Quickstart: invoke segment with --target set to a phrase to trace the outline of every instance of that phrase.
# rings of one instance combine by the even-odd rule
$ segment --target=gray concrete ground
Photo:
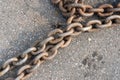
[[[39,67],[36,72],[29,80],[120,80],[120,25],[117,25],[117,27],[113,27],[108,29],[104,29],[98,32],[88,33],[81,34],[80,36],[76,37],[75,38],[72,42],[69,47],[66,48],[59,51],[59,53],[53,60],[46,62]],[[10,58],[18,55],[31,46],[34,42],[34,41],[39,39],[42,40],[46,37],[49,31],[53,30],[52,25],[58,22],[64,22],[65,20],[59,12],[60,11],[51,4],[50,0],[0,0],[0,65],[5,61]],[[94,0],[83,0],[87,3],[90,4],[95,5],[103,3],[113,3],[120,0],[98,0],[100,1]],[[4,80],[6,79],[4,78],[9,76],[14,77],[14,76],[16,72],[10,70],[9,74],[5,75],[4,77],[0,78],[0,80]]]

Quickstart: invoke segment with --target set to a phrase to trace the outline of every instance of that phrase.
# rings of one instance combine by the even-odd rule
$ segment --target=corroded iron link
[[[52,0],[53,3],[58,5],[60,10],[61,10],[63,15],[69,18],[67,19],[66,24],[67,26],[63,29],[65,30],[61,29],[58,28],[54,30],[49,33],[47,38],[45,40],[41,41],[40,40],[36,41],[34,45],[30,48],[28,49],[22,54],[17,57],[16,57],[9,59],[1,66],[0,71],[0,77],[7,73],[10,70],[17,66],[23,65],[24,63],[25,65],[21,67],[18,71],[16,78],[12,79],[15,80],[24,80],[30,76],[42,63],[48,60],[50,60],[54,58],[57,54],[59,49],[61,48],[65,48],[66,47],[71,43],[73,36],[75,36],[79,35],[83,32],[89,32],[97,30],[103,28],[111,27],[113,23],[118,23],[117,20],[120,20],[120,15],[115,14],[113,13],[120,12],[120,3],[118,3],[118,5],[114,7],[112,5],[108,4],[104,4],[100,6],[97,8],[93,8],[92,6],[83,4],[83,1],[81,0]],[[83,20],[83,18],[81,17],[85,16],[90,17],[88,16],[93,16],[96,12],[99,16],[104,17],[104,20],[91,20],[87,22],[86,21],[86,25],[84,25],[81,23]],[[30,63],[29,64],[25,64],[26,62]],[[31,61],[28,61],[29,60]]]

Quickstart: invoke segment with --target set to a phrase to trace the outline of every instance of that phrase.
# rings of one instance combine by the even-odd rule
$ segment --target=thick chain
[[[116,6],[114,6],[110,4],[103,4],[98,7],[99,8],[94,8],[90,5],[81,4],[81,1],[79,0],[52,0],[52,2],[59,5],[59,9],[61,10],[63,15],[69,17],[73,15],[79,15],[88,17],[93,16],[96,12],[96,16],[97,15],[101,17],[104,17],[109,16],[117,12],[120,12],[120,4],[119,4]]]
[[[68,19],[66,23],[66,27],[65,29],[61,29],[59,28],[54,30],[49,33],[47,38],[45,40],[41,41],[36,41],[34,45],[30,48],[24,52],[20,56],[9,59],[4,63],[0,69],[0,76],[2,76],[10,70],[14,68],[15,67],[25,64],[27,62],[29,62],[30,63],[23,66],[18,70],[17,77],[12,80],[24,80],[30,76],[40,65],[41,64],[46,61],[49,60],[53,59],[56,55],[58,53],[58,49],[67,47],[69,45],[72,40],[73,36],[75,36],[79,35],[83,32],[88,32],[97,30],[103,28],[111,27],[114,23],[119,23],[120,17],[120,2],[117,6],[113,7],[112,5],[108,4],[104,4],[97,8],[93,8],[92,6],[83,4],[84,3],[80,0],[52,0],[52,2],[58,5],[64,16],[68,17]],[[83,25],[82,22],[82,17],[86,16],[87,17],[93,16],[94,14],[98,14],[98,16],[105,18],[102,20],[97,20],[99,19],[93,20],[89,20],[91,21],[86,22],[86,25]]]

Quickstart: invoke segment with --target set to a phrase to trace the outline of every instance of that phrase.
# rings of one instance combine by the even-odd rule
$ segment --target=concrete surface
[[[46,62],[40,66],[37,70],[35,74],[33,74],[29,80],[120,80],[120,25],[117,25],[117,27],[113,27],[108,29],[104,29],[98,32],[88,33],[81,34],[80,36],[76,37],[75,38],[72,42],[69,47],[66,48],[59,51],[59,53],[53,60]],[[6,60],[17,55],[22,54],[22,52],[31,46],[34,41],[39,39],[42,40],[46,37],[49,31],[53,30],[52,25],[58,22],[64,22],[65,20],[59,12],[59,10],[53,6],[50,2],[50,0],[0,0],[0,65]],[[84,0],[85,2],[96,6],[97,4],[106,3],[113,3],[120,0]],[[1,80],[5,80],[5,78],[9,76],[14,77],[16,72],[11,70],[8,74],[1,78],[0,79]]]

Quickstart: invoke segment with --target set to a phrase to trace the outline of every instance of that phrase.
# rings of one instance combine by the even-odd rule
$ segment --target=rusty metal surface
[[[118,45],[120,42],[119,43],[120,38],[119,27],[115,27],[107,30],[104,30],[96,33],[82,34],[81,37],[77,38],[76,40],[72,42],[72,45],[65,50],[61,50],[60,53],[55,60],[49,62],[44,64],[39,68],[39,72],[36,73],[35,77],[31,78],[31,80],[33,79],[42,80],[48,80],[50,79],[57,80],[61,79],[76,80],[80,78],[84,80],[84,79],[103,80],[119,80],[119,71],[120,69],[118,68],[120,64],[119,63],[119,57],[120,49],[119,51],[120,46]],[[0,34],[1,40],[1,46],[0,44],[1,52],[1,63],[9,58],[19,54],[25,50],[30,46],[32,42],[40,37],[41,41],[44,37],[48,32],[48,31],[52,30],[52,29],[51,25],[55,23],[55,22],[62,21],[61,15],[60,15],[58,10],[57,13],[55,8],[54,10],[54,6],[50,4],[50,1],[44,0],[45,1],[40,0],[28,1],[30,0],[20,1],[16,1],[11,0],[7,1],[1,1],[1,26],[2,24],[1,31],[1,36]],[[14,74],[14,72],[10,72],[10,76]],[[110,4],[112,1],[111,2],[108,1]],[[4,80],[4,78],[0,79],[2,80],[3,79]],[[103,2],[100,3],[104,3],[104,0]],[[23,3],[25,4],[20,4]],[[52,16],[47,16],[50,15]],[[120,25],[115,25],[118,26]],[[9,56],[11,57],[6,57]],[[53,63],[48,63],[51,62]]]

